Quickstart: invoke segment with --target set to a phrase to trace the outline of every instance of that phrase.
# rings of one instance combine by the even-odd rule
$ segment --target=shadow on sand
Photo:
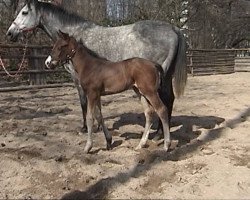
[[[226,120],[223,118],[212,116],[175,116],[177,117],[172,117],[171,124],[171,138],[179,141],[179,147],[188,143],[192,140],[198,137],[204,129],[209,129],[207,130],[213,129],[217,126],[218,126]],[[128,125],[138,125],[144,127],[145,123],[144,114],[126,113],[121,115],[119,120],[114,123],[113,126],[112,130],[119,130],[120,127]],[[126,132],[119,136],[122,137],[126,140],[136,139],[140,139],[142,135],[140,134],[142,133],[136,133]],[[162,138],[163,134],[161,134],[157,136],[157,120],[156,122],[152,128],[156,131],[154,133],[150,134],[149,139],[151,140],[156,137]]]
[[[181,146],[172,151],[167,153],[162,151],[154,151],[148,154],[145,159],[143,163],[141,162],[135,163],[135,165],[130,171],[124,172],[119,173],[112,177],[100,180],[96,183],[84,191],[74,191],[67,194],[62,197],[62,200],[75,199],[75,200],[92,199],[104,199],[108,198],[108,195],[112,188],[120,184],[122,184],[128,181],[133,177],[138,177],[142,175],[149,170],[154,166],[163,161],[170,161],[168,160],[177,161],[183,159],[193,152],[197,150],[197,148],[211,141],[215,140],[223,136],[225,128],[233,128],[247,120],[250,115],[250,107],[233,119],[220,124],[217,127],[215,122],[214,128],[203,133],[198,138],[194,140],[190,143]],[[217,122],[217,118],[211,117],[205,118],[207,117],[197,117],[192,118],[192,116],[190,121],[197,121],[196,125],[201,125],[206,121],[206,125],[213,121]],[[210,122],[206,120],[210,118]],[[182,117],[187,118],[183,116]],[[202,122],[202,124],[199,123]]]

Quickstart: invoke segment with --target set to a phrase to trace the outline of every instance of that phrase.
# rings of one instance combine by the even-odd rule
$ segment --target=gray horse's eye
[[[23,10],[22,15],[28,15],[28,11],[24,11]]]

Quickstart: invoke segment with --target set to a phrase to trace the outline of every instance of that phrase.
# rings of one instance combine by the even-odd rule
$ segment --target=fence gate
[[[219,49],[209,50],[205,49],[203,50],[190,50],[188,51],[189,65],[190,73],[193,75],[206,75],[221,74],[225,74],[234,73],[235,63],[235,50],[231,50]]]

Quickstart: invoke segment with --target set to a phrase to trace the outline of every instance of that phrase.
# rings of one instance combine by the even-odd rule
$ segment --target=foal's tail
[[[174,64],[175,71],[174,78],[175,91],[176,97],[179,97],[184,94],[184,90],[187,82],[187,65],[186,46],[186,41],[184,36],[180,29],[176,27],[173,27],[173,28],[175,32],[178,36],[178,49],[176,53],[175,59],[173,64]]]

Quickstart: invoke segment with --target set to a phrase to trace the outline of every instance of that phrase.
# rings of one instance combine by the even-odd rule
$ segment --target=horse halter
[[[31,32],[36,30],[36,28],[40,25],[38,24],[37,24],[30,28],[20,28],[20,27],[14,20],[13,24],[16,26],[17,26],[18,29],[23,32]]]
[[[65,61],[58,61],[62,64],[60,65],[69,64],[69,61],[71,61],[75,55],[76,53],[76,49],[72,49],[71,52],[71,56],[70,54],[66,55],[66,57]]]
[[[76,53],[76,49],[72,49],[71,52],[73,54],[65,56],[68,58],[66,59],[67,61],[72,60],[72,59],[75,55]]]

